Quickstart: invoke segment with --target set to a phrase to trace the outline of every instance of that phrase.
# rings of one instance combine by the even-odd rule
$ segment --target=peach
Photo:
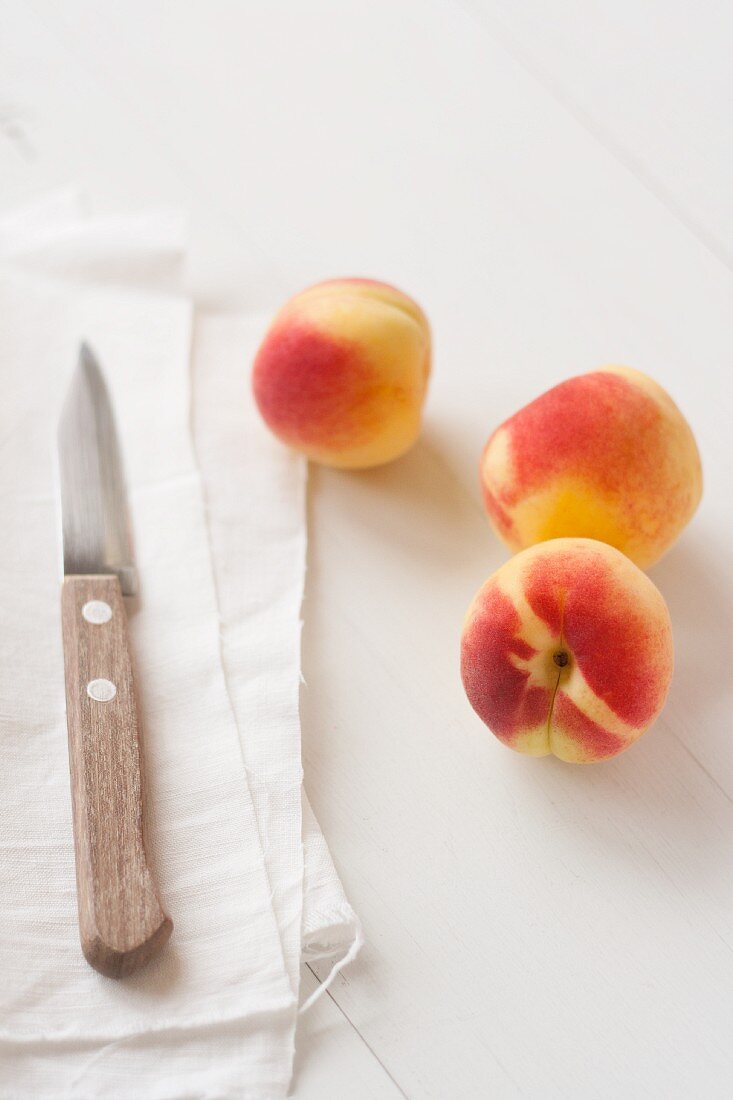
[[[410,297],[387,284],[365,279],[338,279],[316,285],[293,297],[277,314],[257,354],[253,374],[254,395],[264,421],[281,441],[324,465],[361,469],[385,463],[405,453],[417,439],[430,370],[430,329],[424,313]]]
[[[697,508],[703,490],[700,456],[690,426],[667,393],[653,380],[632,368],[611,366],[564,381],[534,400],[501,425],[488,440],[481,459],[480,472],[485,505],[495,531],[512,552],[553,537],[590,537],[612,544],[644,568],[658,560],[674,542]]]
[[[653,582],[619,550],[597,540],[564,538],[545,542],[519,553],[493,574],[477,593],[464,622],[461,652],[462,679],[469,701],[479,716],[499,739],[519,752],[537,756],[552,754],[567,762],[586,763],[613,757],[627,748],[651,725],[663,707],[673,671],[673,644],[670,620],[665,601]]]

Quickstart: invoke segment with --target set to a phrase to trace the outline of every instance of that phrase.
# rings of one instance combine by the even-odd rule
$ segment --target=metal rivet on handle
[[[106,623],[112,618],[112,610],[109,604],[101,600],[91,600],[84,604],[82,608],[82,616],[87,622],[98,625]]]
[[[87,686],[87,693],[90,698],[96,701],[107,702],[113,699],[116,694],[116,687],[111,681],[101,678],[89,682]]]

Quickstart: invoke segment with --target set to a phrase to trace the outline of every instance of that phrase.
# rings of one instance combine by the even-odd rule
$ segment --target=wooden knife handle
[[[62,623],[80,936],[83,953],[93,967],[109,977],[121,977],[137,969],[163,946],[172,932],[172,922],[162,909],[146,856],[143,831],[142,756],[125,609],[118,578],[114,575],[66,576],[62,593]]]

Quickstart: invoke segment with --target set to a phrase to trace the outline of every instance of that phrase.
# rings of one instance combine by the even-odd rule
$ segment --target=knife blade
[[[145,849],[143,802],[143,757],[123,594],[134,594],[137,586],[123,469],[112,407],[102,372],[91,349],[83,343],[58,426],[58,441],[64,573],[62,589],[62,626],[80,939],[85,959],[103,974],[117,978],[136,970],[161,948],[171,934],[172,922],[163,910]]]
[[[77,366],[64,405],[58,429],[60,476],[64,573],[72,575],[104,573],[117,573],[124,595],[134,595],[137,587],[137,577],[134,565],[122,462],[112,408],[103,374],[89,346],[82,342]]]

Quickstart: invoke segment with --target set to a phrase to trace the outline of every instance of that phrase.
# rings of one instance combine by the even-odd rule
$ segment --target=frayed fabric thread
[[[300,1007],[298,1011],[299,1016],[306,1013],[328,990],[339,973],[356,958],[364,943],[364,938],[361,925],[357,923],[352,941],[348,949],[342,957],[334,962],[326,978],[313,992]]]

